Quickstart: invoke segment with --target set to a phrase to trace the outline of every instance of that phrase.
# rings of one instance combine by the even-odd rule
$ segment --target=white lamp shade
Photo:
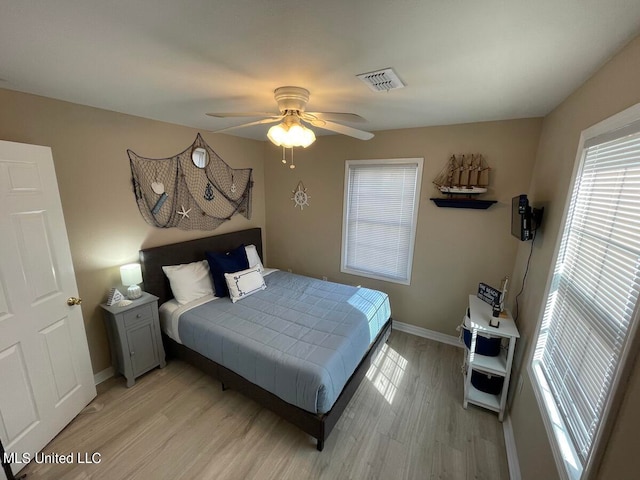
[[[136,263],[124,265],[120,267],[120,272],[122,284],[128,286],[136,285],[143,282],[140,264]]]
[[[142,293],[141,288],[137,285],[142,282],[141,265],[136,263],[121,266],[120,269],[122,284],[128,286],[127,297],[131,300],[141,297]]]

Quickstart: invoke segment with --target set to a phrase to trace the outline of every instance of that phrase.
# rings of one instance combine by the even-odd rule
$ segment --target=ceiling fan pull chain
[[[295,169],[295,167],[293,157],[293,150],[294,150],[292,146],[291,148],[291,164],[289,168],[291,169]]]
[[[284,145],[282,148],[283,151],[282,160],[281,160],[283,164],[284,164],[288,163],[286,161],[286,151]]]

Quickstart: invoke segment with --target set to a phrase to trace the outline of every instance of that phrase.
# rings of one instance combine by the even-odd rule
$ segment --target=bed
[[[385,308],[376,307],[371,299],[370,290],[334,284],[281,272],[276,272],[264,277],[267,286],[265,290],[234,304],[227,298],[203,303],[180,315],[180,337],[169,329],[162,336],[168,356],[186,361],[221,381],[223,387],[237,390],[278,414],[317,439],[317,450],[322,451],[325,440],[337,422],[367,371],[376,353],[389,336],[392,322],[389,313],[387,299]],[[140,254],[145,290],[159,297],[160,306],[170,301],[173,296],[169,283],[162,270],[162,266],[184,264],[202,260],[207,252],[226,252],[242,244],[254,246],[262,258],[261,229],[255,228],[166,246],[141,250]],[[250,324],[255,321],[264,323],[253,327],[263,330],[269,325],[270,341],[276,345],[282,341],[277,335],[279,325],[287,329],[316,322],[318,331],[310,329],[303,338],[318,336],[324,343],[312,347],[314,355],[325,351],[335,343],[343,343],[343,330],[353,324],[354,329],[365,330],[363,336],[369,335],[366,340],[351,341],[340,353],[313,356],[309,354],[309,346],[304,341],[288,347],[287,354],[272,349],[271,343],[256,347]],[[330,322],[317,322],[306,313],[304,299],[314,295],[326,295],[319,304],[324,309],[341,309],[340,296],[351,304],[372,304],[361,308],[370,310],[368,324],[351,320],[348,313],[341,314],[344,319],[329,328]],[[308,356],[311,367],[309,379],[323,383],[319,394],[310,387],[302,388],[303,393],[293,391],[285,375],[272,380],[268,373],[285,371],[293,364],[304,363]],[[237,360],[247,357],[236,352],[247,344],[257,349],[249,353],[250,360]],[[298,384],[305,381],[304,374],[294,373]],[[290,357],[297,349],[303,353],[300,359]],[[246,311],[247,320],[238,320],[240,311]],[[282,362],[270,367],[269,360]],[[192,330],[192,324],[206,331]],[[225,333],[224,344],[217,338]],[[327,315],[329,321],[337,316]],[[226,356],[219,355],[223,350],[227,352]],[[345,311],[354,309],[347,305]],[[287,324],[284,320],[295,320]]]

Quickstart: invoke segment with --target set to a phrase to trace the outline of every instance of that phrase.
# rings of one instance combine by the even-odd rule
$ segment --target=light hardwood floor
[[[165,369],[152,371],[137,380],[133,388],[127,389],[122,377],[113,378],[99,386],[99,396],[45,448],[45,453],[101,453],[101,464],[28,464],[23,471],[31,479],[77,480],[88,479],[285,479],[509,479],[502,428],[494,413],[470,406],[468,410],[462,409],[461,349],[394,330],[384,351],[373,366],[326,442],[324,452],[317,452],[313,439],[285,421],[234,391],[221,391],[221,384],[181,361],[170,361]]]

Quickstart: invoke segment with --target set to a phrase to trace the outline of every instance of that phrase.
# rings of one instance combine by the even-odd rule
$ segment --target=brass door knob
[[[80,305],[82,302],[82,298],[70,297],[67,299],[67,305],[72,306],[76,305]]]

